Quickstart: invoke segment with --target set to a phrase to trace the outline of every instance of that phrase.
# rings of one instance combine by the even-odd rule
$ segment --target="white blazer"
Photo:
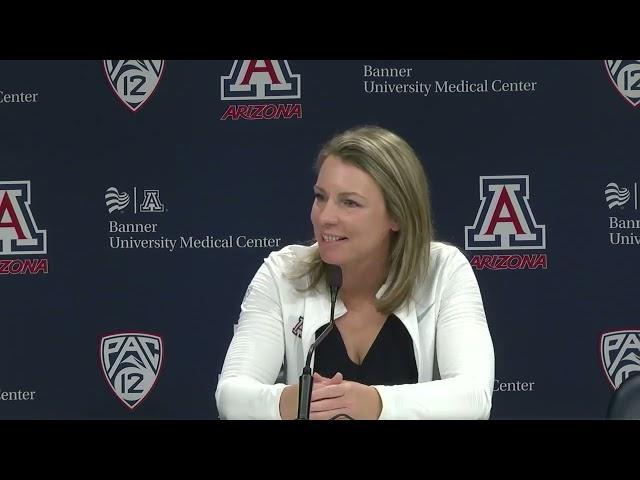
[[[489,419],[494,379],[494,351],[476,278],[466,257],[455,247],[433,241],[431,245],[430,263],[426,279],[417,286],[413,297],[394,313],[403,323],[412,338],[418,373],[418,383],[402,385],[375,385],[382,401],[381,419]],[[327,286],[323,284],[313,290],[302,292],[295,289],[308,285],[308,279],[293,280],[285,275],[298,259],[307,257],[316,246],[291,245],[270,254],[258,270],[248,288],[242,303],[238,326],[227,352],[215,394],[220,419],[280,419],[279,402],[285,383],[274,384],[285,360],[286,384],[297,384],[316,330],[330,321],[330,298]],[[336,319],[347,312],[345,306],[339,298],[334,309]],[[387,287],[385,283],[377,294],[378,299]]]

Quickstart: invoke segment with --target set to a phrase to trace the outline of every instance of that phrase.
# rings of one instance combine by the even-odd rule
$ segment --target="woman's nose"
[[[337,223],[338,219],[337,210],[336,206],[330,201],[325,202],[320,211],[319,220],[322,225],[331,225]]]

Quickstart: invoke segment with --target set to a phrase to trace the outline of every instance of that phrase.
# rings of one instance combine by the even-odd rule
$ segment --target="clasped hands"
[[[351,381],[344,380],[341,373],[337,373],[331,378],[324,377],[317,373],[313,373],[313,386],[309,418],[311,420],[343,420],[347,419],[364,420],[373,420],[379,418],[382,407],[380,396],[374,387]]]

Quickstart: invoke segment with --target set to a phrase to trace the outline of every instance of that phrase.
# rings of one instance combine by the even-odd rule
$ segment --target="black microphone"
[[[308,420],[309,418],[312,390],[313,386],[311,365],[311,361],[314,351],[334,327],[334,311],[337,298],[337,294],[342,285],[342,271],[340,266],[327,264],[326,275],[331,297],[331,308],[330,321],[328,325],[310,347],[308,353],[302,374],[299,378],[298,420]]]

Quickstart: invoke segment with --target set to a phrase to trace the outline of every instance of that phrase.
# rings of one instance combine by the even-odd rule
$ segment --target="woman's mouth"
[[[331,235],[323,234],[322,236],[322,240],[327,243],[331,243],[340,241],[348,239],[346,237]]]

